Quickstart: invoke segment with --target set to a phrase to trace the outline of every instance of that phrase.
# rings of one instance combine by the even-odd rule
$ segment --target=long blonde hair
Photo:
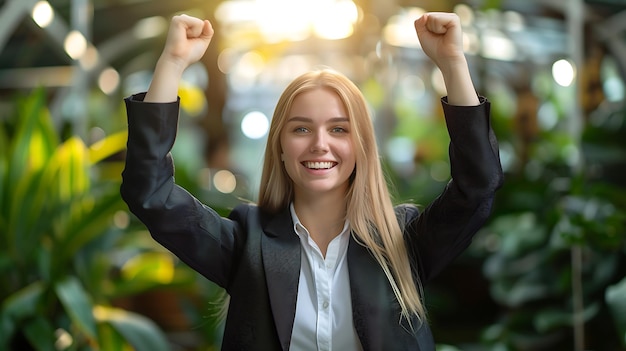
[[[350,222],[355,240],[369,249],[385,273],[402,310],[402,316],[410,322],[412,315],[421,319],[425,318],[425,311],[420,296],[420,285],[413,276],[403,235],[394,210],[384,174],[381,166],[372,122],[365,99],[360,91],[352,81],[343,75],[330,69],[323,69],[303,74],[289,84],[278,100],[271,123],[265,154],[258,205],[266,212],[276,213],[286,208],[293,199],[293,185],[281,161],[280,135],[294,100],[301,93],[320,88],[329,89],[337,94],[345,107],[351,124],[351,135],[355,153],[356,167],[347,194],[347,218]]]

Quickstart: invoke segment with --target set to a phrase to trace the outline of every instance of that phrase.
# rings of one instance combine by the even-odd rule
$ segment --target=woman
[[[295,79],[281,95],[272,120],[266,150],[258,205],[240,204],[224,219],[174,183],[171,148],[175,140],[179,105],[177,89],[183,70],[202,57],[214,33],[209,22],[183,15],[174,17],[149,90],[126,99],[129,132],[128,149],[121,193],[133,213],[146,225],[154,238],[198,272],[225,289],[230,297],[222,348],[226,350],[432,350],[436,349],[428,326],[420,286],[433,277],[468,246],[473,235],[489,216],[495,191],[502,185],[502,175],[496,141],[489,123],[489,103],[475,93],[462,47],[462,33],[458,16],[447,13],[427,13],[414,22],[423,49],[442,71],[448,94],[442,101],[450,136],[451,181],[437,199],[422,212],[413,205],[392,206],[379,161],[373,128],[364,98],[355,85],[337,71],[325,70],[307,73]]]

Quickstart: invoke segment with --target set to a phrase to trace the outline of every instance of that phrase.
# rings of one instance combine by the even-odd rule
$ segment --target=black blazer
[[[237,205],[228,218],[224,218],[175,184],[173,162],[170,154],[176,135],[179,103],[143,103],[143,93],[125,99],[128,116],[128,146],[121,193],[129,208],[147,227],[153,237],[191,267],[226,290],[231,297],[222,345],[223,350],[288,350],[294,321],[301,259],[300,241],[293,231],[293,224],[288,208],[275,215],[266,214],[254,204]],[[495,190],[501,186],[502,177],[497,144],[489,123],[489,104],[484,98],[477,107],[457,107],[449,105],[442,99],[451,140],[449,152],[452,178],[441,195],[423,211],[410,204],[396,206],[396,212],[405,227],[405,238],[415,276],[424,284],[437,274],[469,245],[472,237],[490,215]],[[350,238],[347,255],[354,325],[364,350],[412,350],[435,351],[435,344],[428,324],[412,319],[413,329],[406,320],[400,323],[400,307],[382,270],[368,250]]]

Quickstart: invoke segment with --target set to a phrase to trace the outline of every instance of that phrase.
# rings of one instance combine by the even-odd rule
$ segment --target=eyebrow
[[[312,122],[312,119],[307,117],[297,116],[296,116],[289,118],[286,123],[293,122],[308,122],[308,123]],[[331,118],[326,122],[328,123],[332,123],[349,122],[349,118],[347,117],[333,117],[335,118]]]

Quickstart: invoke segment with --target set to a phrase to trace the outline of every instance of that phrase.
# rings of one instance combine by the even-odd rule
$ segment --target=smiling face
[[[299,94],[294,100],[280,135],[280,142],[282,150],[281,157],[287,173],[292,180],[296,197],[327,194],[345,195],[349,186],[349,179],[355,168],[356,163],[351,136],[351,124],[344,105],[337,94],[327,89],[317,88]]]

